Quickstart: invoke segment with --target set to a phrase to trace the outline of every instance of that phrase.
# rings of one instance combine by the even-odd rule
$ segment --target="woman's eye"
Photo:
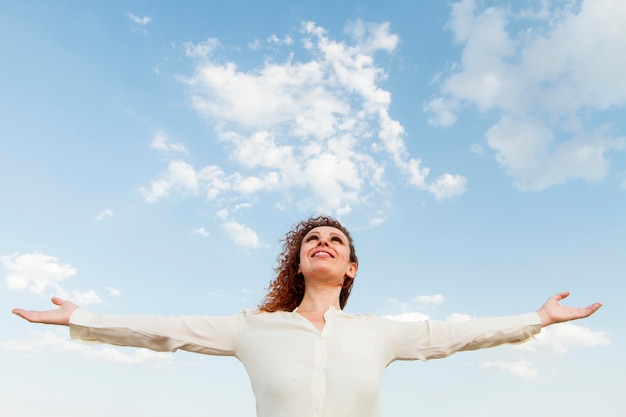
[[[311,235],[313,236],[310,236],[304,241],[308,242],[313,240],[317,240],[317,236],[315,235]]]
[[[343,243],[343,240],[339,237],[334,237],[330,240],[335,241],[341,243]]]

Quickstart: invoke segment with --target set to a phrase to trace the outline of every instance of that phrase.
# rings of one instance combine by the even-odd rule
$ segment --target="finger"
[[[51,299],[52,303],[58,306],[61,306],[65,301],[65,300],[58,297],[52,297]]]
[[[16,308],[12,310],[13,313],[22,318],[28,321],[33,321],[32,314],[33,313],[32,311]]]
[[[560,301],[566,298],[570,295],[570,293],[569,291],[565,291],[557,294],[555,296],[556,301]]]
[[[597,311],[602,307],[602,304],[600,303],[595,303],[589,306],[585,309],[587,314],[586,317],[587,317],[593,314]]]

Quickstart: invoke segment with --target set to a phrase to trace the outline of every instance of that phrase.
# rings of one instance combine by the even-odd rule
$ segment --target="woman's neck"
[[[302,301],[298,307],[298,312],[310,313],[322,316],[331,307],[341,310],[339,299],[342,287],[335,286],[331,287],[325,286],[315,287],[307,286]]]

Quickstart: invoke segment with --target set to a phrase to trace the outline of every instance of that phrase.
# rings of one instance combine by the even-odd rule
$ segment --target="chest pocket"
[[[370,356],[373,355],[374,349],[377,339],[376,333],[353,326],[349,325],[345,325],[340,340],[342,351],[346,353],[364,355]]]

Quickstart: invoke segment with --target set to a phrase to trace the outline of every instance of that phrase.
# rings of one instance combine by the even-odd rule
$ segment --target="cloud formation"
[[[486,142],[504,171],[513,178],[514,185],[521,190],[541,190],[574,178],[595,181],[605,179],[609,166],[609,153],[626,149],[626,138],[615,134],[610,123],[599,128],[595,116],[604,111],[623,106],[626,101],[626,85],[623,81],[626,65],[624,42],[626,38],[626,3],[620,0],[584,0],[580,2],[542,2],[543,7],[536,11],[526,9],[514,13],[502,7],[479,8],[475,0],[463,0],[454,4],[448,26],[457,42],[463,47],[462,58],[441,81],[439,94],[426,103],[425,110],[431,114],[429,121],[432,125],[447,126],[454,124],[463,110],[472,107],[481,112],[494,114],[499,119],[485,133]]]
[[[157,150],[165,152],[178,153],[188,153],[187,148],[183,145],[179,143],[171,143],[166,133],[162,131],[158,131],[155,136],[151,144],[151,147]]]
[[[95,222],[96,221],[101,221],[105,219],[114,215],[114,212],[110,209],[106,209],[101,211],[94,217]]]
[[[145,26],[153,19],[149,16],[145,16],[141,17],[129,12],[127,15],[131,20],[132,21],[137,24],[143,26]]]
[[[306,211],[319,211],[341,216],[362,205],[379,209],[389,187],[390,168],[408,184],[431,194],[439,200],[457,196],[465,192],[466,178],[446,172],[432,181],[428,178],[429,169],[407,152],[405,128],[390,115],[391,94],[379,86],[386,78],[386,71],[376,63],[375,54],[393,52],[399,41],[398,36],[390,32],[390,23],[374,24],[356,21],[348,24],[345,32],[353,38],[351,44],[332,39],[326,30],[312,22],[303,22],[297,41],[290,36],[271,36],[265,41],[254,41],[253,50],[268,53],[261,66],[241,70],[236,63],[216,55],[223,49],[218,39],[210,39],[199,44],[185,44],[186,55],[196,60],[194,74],[180,79],[188,88],[191,106],[212,127],[215,136],[229,155],[229,164],[216,163],[197,168],[183,159],[171,160],[166,172],[141,191],[148,202],[154,202],[175,192],[216,201],[221,197],[231,205],[234,198],[245,202],[260,193],[273,193],[280,198],[280,206],[293,206]],[[272,56],[276,51],[288,55],[281,61]],[[295,50],[310,59],[295,60]]]
[[[583,347],[607,346],[611,343],[609,337],[604,332],[594,331],[590,329],[570,322],[566,322],[543,329],[541,333],[536,336],[534,340],[524,345],[520,345],[521,349],[532,351],[539,350],[549,350],[555,353],[564,354],[573,349]]]
[[[36,253],[14,254],[0,257],[0,262],[7,273],[5,279],[8,289],[16,291],[27,290],[32,293],[40,295],[47,291],[52,295],[67,299],[81,305],[87,305],[101,303],[101,299],[93,289],[82,293],[73,289],[70,293],[62,287],[60,283],[76,275],[77,270],[69,264],[61,264],[56,257],[35,252]]]
[[[77,270],[69,264],[60,264],[55,257],[39,253],[16,254],[18,253],[0,257],[0,261],[7,272],[6,279],[7,286],[11,290],[22,290],[26,289],[35,294],[41,294],[49,287],[56,289],[60,288],[59,283],[75,275]]]

